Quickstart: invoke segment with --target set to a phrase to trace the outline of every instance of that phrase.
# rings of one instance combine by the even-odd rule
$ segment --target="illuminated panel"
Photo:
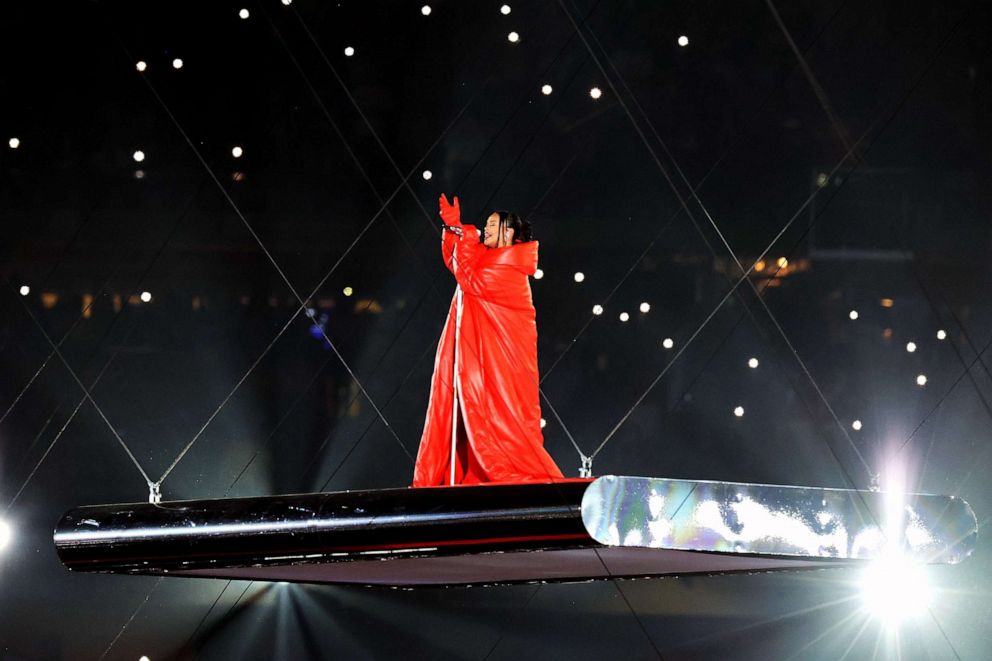
[[[602,476],[588,487],[582,501],[582,520],[592,538],[605,545],[680,550],[866,560],[883,556],[887,550],[886,530],[898,537],[896,542],[907,556],[926,563],[957,564],[974,551],[977,535],[977,520],[968,503],[951,496],[911,494],[901,497],[902,507],[886,518],[886,493],[835,489],[612,476]]]

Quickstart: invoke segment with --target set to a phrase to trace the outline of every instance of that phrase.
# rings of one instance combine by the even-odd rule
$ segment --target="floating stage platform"
[[[53,537],[60,560],[72,571],[399,587],[488,585],[527,582],[567,582],[615,578],[792,570],[863,564],[896,550],[923,563],[956,564],[975,550],[978,521],[966,502],[950,496],[617,476],[604,477],[541,483],[392,489],[226,499],[88,506],[72,509],[60,519]]]

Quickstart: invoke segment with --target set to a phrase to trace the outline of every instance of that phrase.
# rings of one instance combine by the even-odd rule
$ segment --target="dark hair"
[[[528,242],[533,240],[532,229],[530,222],[523,219],[513,212],[502,210],[494,211],[499,216],[500,236],[504,227],[508,227],[514,230],[514,235],[513,244],[519,243]]]

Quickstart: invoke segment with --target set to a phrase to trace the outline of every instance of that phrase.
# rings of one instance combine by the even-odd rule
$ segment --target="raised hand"
[[[460,207],[458,197],[454,195],[453,204],[449,203],[445,195],[442,193],[439,199],[439,212],[443,222],[447,225],[460,225]]]

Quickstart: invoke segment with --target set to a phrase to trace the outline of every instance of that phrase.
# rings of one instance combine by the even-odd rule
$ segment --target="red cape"
[[[561,480],[563,475],[542,445],[536,319],[528,277],[536,271],[539,243],[531,241],[491,250],[479,242],[479,232],[473,225],[462,225],[463,237],[444,231],[442,255],[463,293],[461,326],[458,341],[458,380],[461,410],[467,431],[468,453],[459,459],[456,481],[464,484],[476,482],[527,482]],[[426,419],[414,473],[413,487],[437,486],[449,483],[452,426],[456,293],[437,350]]]

